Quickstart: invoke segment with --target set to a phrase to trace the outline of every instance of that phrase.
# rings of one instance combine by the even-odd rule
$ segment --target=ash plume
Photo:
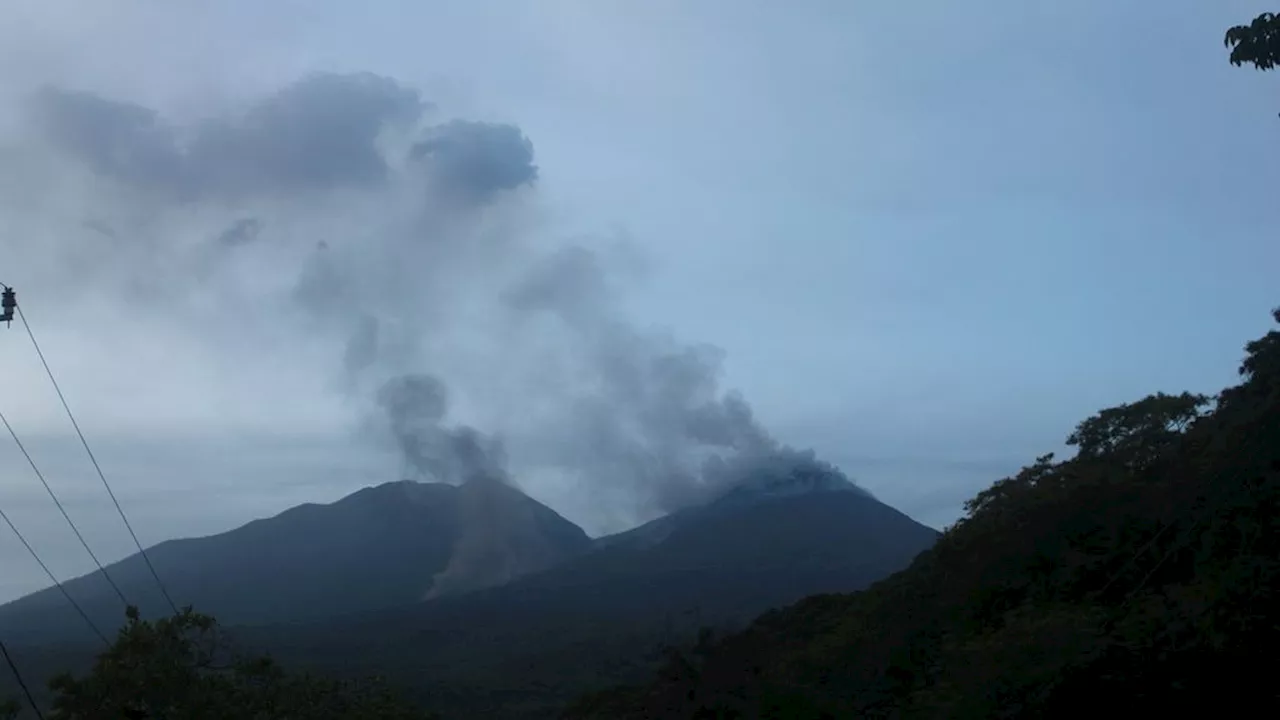
[[[555,462],[622,485],[650,512],[667,512],[704,500],[725,489],[726,475],[701,472],[706,462],[727,456],[760,457],[774,453],[779,446],[758,423],[745,399],[736,392],[723,392],[719,384],[724,352],[710,345],[684,345],[662,332],[644,332],[622,317],[606,273],[597,256],[583,247],[570,247],[541,260],[503,297],[508,306],[529,321],[543,315],[554,319],[573,338],[575,372],[588,381],[585,389],[567,404],[553,431],[558,437],[544,438]]]
[[[208,198],[241,199],[268,194],[384,183],[390,170],[377,145],[378,136],[389,128],[417,122],[428,107],[416,93],[388,79],[369,74],[322,74],[313,74],[252,105],[247,110],[182,128],[165,120],[155,111],[132,103],[106,99],[87,92],[48,87],[37,94],[32,108],[53,141],[83,160],[95,172],[146,190],[188,200]]]
[[[592,240],[548,247],[538,210],[539,168],[532,143],[517,126],[446,117],[417,92],[389,78],[366,74],[315,74],[218,116],[181,121],[129,100],[103,97],[84,89],[46,88],[30,99],[28,134],[1,140],[25,182],[0,189],[0,210],[45,243],[29,248],[33,276],[75,287],[59,300],[86,307],[109,295],[131,305],[130,317],[199,343],[243,374],[247,358],[271,352],[288,374],[315,373],[329,380],[315,391],[336,397],[356,430],[373,428],[393,445],[405,472],[414,478],[457,483],[479,476],[508,479],[537,494],[539,482],[553,482],[604,519],[577,518],[599,530],[615,529],[713,497],[748,475],[751,464],[812,462],[772,439],[741,395],[721,388],[723,352],[710,345],[681,343],[667,332],[635,324],[621,308],[619,283],[632,267]]]
[[[428,375],[414,374],[394,378],[386,382],[377,392],[377,403],[385,411],[389,432],[394,439],[407,466],[408,479],[458,484],[473,479],[501,479],[505,477],[504,458],[501,442],[466,426],[448,427],[443,424],[447,406],[446,388],[440,381]]]

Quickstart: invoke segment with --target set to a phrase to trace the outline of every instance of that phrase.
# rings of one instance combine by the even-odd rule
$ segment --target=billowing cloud
[[[333,381],[314,390],[337,398],[352,418],[351,427],[395,448],[404,477],[458,483],[476,477],[503,478],[534,492],[545,478],[558,478],[617,527],[707,499],[743,479],[752,463],[812,465],[813,459],[780,446],[761,426],[744,397],[721,388],[722,351],[707,345],[683,343],[662,330],[639,327],[623,312],[617,270],[630,271],[631,256],[606,256],[587,240],[548,249],[524,199],[536,199],[539,176],[532,143],[516,125],[431,118],[432,108],[418,93],[388,78],[358,74],[308,76],[253,104],[196,122],[180,123],[148,108],[83,92],[47,88],[32,103],[53,179],[81,176],[75,200],[60,208],[77,232],[51,234],[64,259],[98,251],[102,260],[81,267],[99,290],[133,307],[135,316],[207,347],[211,357],[273,357],[280,373],[326,375]],[[292,402],[275,392],[261,395],[263,407]]]
[[[262,227],[261,223],[255,218],[243,218],[235,222],[218,236],[218,242],[224,245],[231,246],[241,245],[254,241],[258,236]]]
[[[49,88],[38,93],[35,104],[36,119],[54,143],[99,174],[144,187],[185,189],[188,184],[187,172],[175,130],[165,125],[155,111],[130,103],[111,100],[86,92]]]
[[[137,187],[171,194],[175,199],[192,200],[205,198],[244,199],[266,194],[281,194],[349,187],[365,187],[385,182],[389,169],[379,144],[384,133],[417,126],[428,107],[417,93],[386,78],[368,74],[314,74],[251,106],[246,111],[182,127],[166,121],[154,111],[131,103],[106,99],[87,92],[48,88],[37,94],[34,109],[51,142],[101,174]]]
[[[501,442],[467,426],[451,427],[444,425],[447,408],[447,390],[441,381],[424,373],[394,377],[382,385],[377,394],[377,402],[385,412],[386,426],[404,458],[407,479],[437,482],[459,483],[478,478],[505,479],[505,459]]]
[[[532,184],[536,181],[538,171],[533,162],[533,145],[516,126],[454,120],[430,129],[426,138],[414,145],[409,153],[411,158],[422,163],[442,185],[461,199],[476,202],[488,202],[498,192]]]

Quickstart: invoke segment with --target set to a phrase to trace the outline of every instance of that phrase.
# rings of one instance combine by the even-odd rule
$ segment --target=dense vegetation
[[[1272,13],[1262,13],[1249,24],[1236,26],[1227,31],[1224,42],[1231,49],[1230,62],[1237,66],[1252,65],[1259,70],[1271,70],[1280,64],[1280,14]]]
[[[110,647],[98,657],[91,670],[79,679],[66,672],[49,682],[54,695],[51,711],[45,715],[52,720],[98,720],[104,718],[186,720],[276,720],[280,718],[304,718],[308,720],[431,720],[434,716],[397,696],[377,681],[342,682],[300,674],[288,674],[266,657],[245,657],[235,653],[212,618],[189,611],[153,622],[142,620],[135,609],[129,608],[128,621]],[[0,708],[0,717],[17,717],[21,706],[13,702]]]
[[[619,689],[583,700],[568,716],[577,718],[802,717],[1075,717],[1104,703],[1108,709],[1133,712],[1212,712],[1246,704],[1252,711],[1280,710],[1280,688],[1263,676],[1262,663],[1280,638],[1280,330],[1248,344],[1242,383],[1214,397],[1160,394],[1101,412],[1079,424],[1068,440],[1077,454],[1062,463],[1047,455],[968,501],[967,514],[906,570],[859,594],[818,596],[761,617],[748,630],[673,656],[659,677],[646,686]]]

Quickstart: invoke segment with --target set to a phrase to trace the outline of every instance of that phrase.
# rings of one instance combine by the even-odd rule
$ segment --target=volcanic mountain
[[[164,542],[148,550],[148,556],[178,606],[189,604],[228,625],[302,621],[402,605],[496,585],[551,566],[590,549],[591,541],[581,528],[502,481],[478,478],[458,486],[400,481],[363,489],[330,504],[305,504],[221,534]],[[0,607],[0,627],[14,643],[84,638],[90,630],[55,587],[26,596]],[[64,586],[101,628],[115,627],[123,620],[123,605],[100,572],[67,581]],[[167,609],[142,558],[136,554],[106,568],[128,600],[150,615]]]
[[[458,486],[401,481],[363,489],[330,505],[304,505],[219,535],[161,543],[147,552],[177,603],[214,615],[245,646],[269,651],[287,665],[308,666],[335,675],[378,673],[453,716],[541,717],[585,689],[644,677],[651,670],[655,649],[704,625],[727,628],[811,594],[858,590],[904,568],[939,535],[883,503],[820,462],[786,462],[751,466],[725,493],[628,531],[593,541],[578,527],[504,482],[481,477]],[[42,591],[0,607],[0,629],[37,672],[52,672],[82,663],[100,648],[57,589]],[[99,573],[72,580],[64,585],[104,629],[120,623],[123,607]],[[107,567],[112,577],[147,615],[165,611],[140,555]]]
[[[763,463],[711,502],[686,508],[628,531],[596,540],[594,551],[468,600],[469,604],[510,601],[518,596],[521,605],[582,605],[582,612],[698,612],[708,621],[745,620],[762,611],[815,593],[855,591],[907,566],[916,555],[933,544],[939,534],[874,498],[832,467],[811,460],[773,466]]]
[[[768,610],[813,594],[859,590],[908,566],[917,554],[933,545],[939,534],[881,502],[831,468],[813,464],[757,471],[712,502],[679,511],[627,532],[597,540],[592,551],[571,557],[548,569],[463,596],[454,595],[421,604],[297,625],[242,629],[241,638],[293,664],[312,666],[329,674],[380,674],[407,688],[448,717],[543,717],[584,689],[647,675],[657,647],[684,637],[701,626],[731,629]]]

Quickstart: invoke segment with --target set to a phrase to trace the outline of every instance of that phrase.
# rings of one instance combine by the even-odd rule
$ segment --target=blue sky
[[[630,317],[725,349],[724,385],[742,390],[763,423],[785,441],[816,448],[888,502],[937,527],[953,521],[964,499],[1038,453],[1057,449],[1074,424],[1096,410],[1159,390],[1215,391],[1233,380],[1244,342],[1266,331],[1280,257],[1275,198],[1280,176],[1280,77],[1230,67],[1221,40],[1225,28],[1271,8],[1266,2],[990,2],[985,4],[821,2],[368,2],[121,2],[108,12],[65,1],[12,3],[0,37],[0,94],[12,98],[46,82],[137,102],[177,118],[200,117],[318,71],[372,71],[418,89],[448,115],[515,123],[532,140],[539,169],[537,211],[545,236],[623,236],[643,252],[646,272],[624,294]],[[313,373],[266,362],[248,368],[182,325],[135,322],[126,314],[64,312],[60,303],[71,280],[35,259],[34,237],[58,233],[50,215],[34,211],[6,223],[4,280],[24,291],[84,423],[116,448],[122,492],[137,499],[149,538],[224,529],[307,498],[330,500],[377,477],[385,460],[373,454],[365,471],[335,476],[330,454],[345,409],[307,388]],[[320,451],[293,465],[232,463],[205,484],[188,479],[198,503],[160,504],[153,493],[192,465],[178,456],[155,457],[142,440],[166,432],[197,438],[251,431],[312,438]],[[33,365],[9,332],[1,367],[22,383],[1,408],[28,432],[56,437],[64,429]],[[575,520],[591,525],[591,510],[559,485],[529,488]],[[8,177],[6,207],[29,178]],[[258,402],[267,389],[286,398],[266,409]]]

